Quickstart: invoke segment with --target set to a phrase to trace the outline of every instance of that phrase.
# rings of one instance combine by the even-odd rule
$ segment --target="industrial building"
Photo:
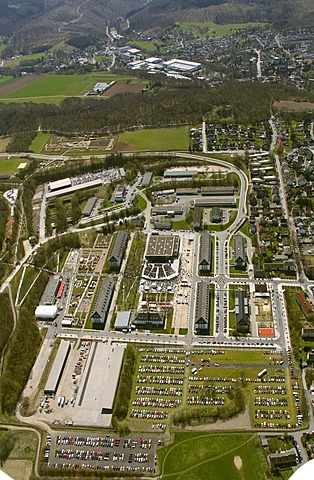
[[[234,195],[237,189],[235,187],[229,186],[221,186],[217,187],[213,186],[214,187],[202,187],[201,190],[201,195],[204,196],[223,196]]]
[[[57,306],[55,305],[38,305],[35,311],[35,318],[39,320],[47,320],[45,321],[53,320],[57,317],[58,311]]]
[[[222,218],[221,217],[221,209],[218,207],[213,207],[211,211],[211,222],[213,223],[217,223],[221,222]]]
[[[126,190],[124,185],[117,185],[111,197],[110,202],[112,203],[119,202],[119,203],[123,202],[125,198]]]
[[[183,213],[183,207],[179,205],[176,205],[172,204],[170,205],[157,205],[152,208],[152,215],[166,215],[171,216],[182,215]]]
[[[41,299],[40,305],[53,305],[55,304],[57,300],[57,296],[62,282],[62,277],[59,276],[61,275],[55,275],[51,277],[50,278],[42,296]]]
[[[243,238],[241,235],[238,235],[234,236],[234,267],[238,269],[245,269],[246,267],[246,254],[245,243]]]
[[[70,341],[61,340],[57,354],[44,389],[44,393],[49,396],[53,397],[56,395],[57,391],[66,363],[69,353],[71,346]]]
[[[141,181],[140,186],[145,188],[149,186],[151,182],[152,176],[153,175],[152,172],[145,172],[143,176],[142,177]]]
[[[112,298],[114,287],[114,280],[110,277],[105,277],[107,278],[102,278],[100,287],[96,295],[96,300],[91,314],[92,328],[97,329],[103,329],[104,327],[107,316],[110,306]]]
[[[153,330],[154,329],[165,329],[166,315],[164,312],[148,311],[141,311],[136,313],[135,317],[132,322],[137,328]]]
[[[204,282],[198,282],[197,285],[196,299],[195,314],[194,326],[196,334],[200,335],[209,334],[209,328],[210,306],[210,295],[208,283]]]
[[[89,217],[91,214],[97,202],[97,197],[90,197],[87,201],[85,205],[83,210],[82,211],[82,215],[86,217]]]
[[[188,169],[183,170],[173,169],[169,169],[164,171],[164,178],[190,178],[193,176],[198,174],[199,173],[198,170]]]
[[[159,230],[171,230],[172,226],[171,222],[169,221],[170,222],[164,221],[166,222],[160,222],[156,221],[155,223],[154,221],[154,229]]]
[[[70,187],[72,186],[72,183],[70,178],[65,178],[63,179],[51,182],[48,185],[48,189],[50,192],[54,192],[54,191]]]
[[[117,331],[121,331],[129,328],[131,313],[130,311],[118,311],[114,325],[114,329]]]
[[[114,406],[114,402],[124,355],[125,348],[126,344],[117,344],[94,342],[91,347],[88,359],[82,377],[77,396],[77,402],[74,410],[71,416],[75,424],[95,426],[109,426]]]
[[[117,235],[115,237],[113,247],[110,254],[108,261],[109,264],[111,268],[115,269],[119,269],[121,265],[126,247],[128,238],[127,232],[122,230],[118,231]]]
[[[212,196],[214,197],[204,198],[196,198],[194,201],[194,206],[205,207],[211,208],[216,206],[221,207],[229,207],[233,208],[236,207],[236,200],[234,197],[228,196],[223,197],[221,196],[215,196],[217,197]]]
[[[248,298],[248,292],[243,290],[239,290],[235,292],[235,316],[236,330],[240,332],[247,333],[250,329],[249,307]]]
[[[103,179],[97,178],[97,179],[89,181],[90,182],[78,183],[78,184],[60,188],[56,190],[55,188],[53,191],[49,191],[49,185],[48,187],[48,191],[46,194],[46,198],[47,200],[55,198],[62,195],[66,195],[71,194],[78,190],[81,190],[90,188],[94,188],[102,185],[105,183]],[[51,182],[54,183],[56,182]]]
[[[201,228],[202,220],[202,211],[201,207],[195,207],[194,212],[193,227],[195,230],[199,230]]]
[[[164,263],[172,260],[178,257],[179,253],[180,237],[177,235],[150,235],[149,240],[145,256],[148,262],[153,262]]]
[[[199,189],[197,188],[186,188],[184,189],[176,189],[176,196],[197,196],[199,192]]]
[[[199,270],[200,274],[209,274],[211,269],[212,247],[212,245],[211,236],[209,232],[202,232],[200,236],[199,257]]]

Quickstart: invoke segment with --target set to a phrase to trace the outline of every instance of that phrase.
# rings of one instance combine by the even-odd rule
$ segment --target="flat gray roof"
[[[125,347],[125,344],[106,344],[99,342],[93,342],[78,391],[76,408],[83,424],[93,425],[98,425],[107,422],[106,417],[102,412],[103,410],[112,411],[113,409],[116,390],[118,385]]]
[[[89,216],[91,213],[97,201],[97,197],[90,197],[87,201],[85,205],[83,210],[82,211],[82,215],[87,216]]]
[[[44,305],[51,305],[55,304],[57,291],[56,291],[61,280],[59,275],[54,275],[54,276],[50,278],[43,294],[40,303]]]
[[[194,202],[195,207],[198,206],[208,207],[219,206],[229,206],[233,207],[236,206],[236,201],[234,197],[230,196],[226,197],[220,196],[212,196],[214,197],[199,198],[195,199]]]
[[[116,328],[124,328],[128,327],[131,313],[130,311],[118,311],[114,326]]]
[[[44,392],[48,394],[56,394],[58,386],[67,358],[71,345],[70,341],[61,340],[58,351],[47,381],[45,387]]]

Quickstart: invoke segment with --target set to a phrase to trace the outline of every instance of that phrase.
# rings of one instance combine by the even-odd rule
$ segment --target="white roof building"
[[[56,305],[40,305],[36,308],[35,313],[35,315],[36,319],[49,320],[53,320],[57,317],[58,310]]]

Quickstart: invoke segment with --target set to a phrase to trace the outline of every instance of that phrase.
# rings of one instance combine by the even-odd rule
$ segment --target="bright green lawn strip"
[[[147,202],[146,201],[141,195],[137,194],[136,196],[136,200],[138,205],[138,209],[139,207],[141,211],[145,210],[147,206]]]
[[[32,151],[36,153],[41,153],[45,145],[48,141],[51,135],[48,133],[39,132],[32,142],[29,148]]]
[[[211,358],[213,363],[242,364],[269,364],[269,357],[274,357],[279,360],[280,359],[280,355],[269,354],[269,350],[266,350],[267,354],[261,351],[251,350],[244,350],[238,349],[236,350],[224,350],[223,354],[212,355],[211,353],[199,355],[193,355],[192,358],[195,359],[191,361],[197,361],[201,358]]]
[[[132,41],[128,44],[136,48],[141,49],[148,52],[152,53],[154,52],[158,52],[158,50],[156,44],[150,41]]]
[[[236,478],[244,478],[265,479],[264,475],[266,467],[266,462],[262,465],[263,456],[259,456],[258,452],[259,442],[257,436],[250,434],[234,434],[213,433],[209,434],[175,434],[175,443],[161,450],[159,455],[162,474],[162,478],[195,479],[199,480],[204,479],[219,479],[226,480]],[[234,455],[240,455],[243,462],[243,468],[249,467],[247,472],[255,475],[245,477],[238,472],[234,464]],[[256,438],[258,442],[253,449],[251,442],[255,442]],[[260,459],[259,465],[253,463]],[[222,462],[224,466],[222,469]]]
[[[38,274],[38,270],[35,269],[31,267],[26,267],[26,270],[24,276],[22,285],[20,291],[19,299],[19,303],[24,297],[28,290]]]
[[[183,127],[179,127],[158,129],[145,129],[133,132],[125,132],[119,136],[119,141],[127,143],[133,146],[138,151],[158,151],[181,150],[187,150],[189,145],[189,129],[188,125]]]
[[[9,159],[3,158],[0,159],[0,174],[12,174],[16,172],[19,164],[28,162],[28,160],[23,158],[24,159],[14,157]]]

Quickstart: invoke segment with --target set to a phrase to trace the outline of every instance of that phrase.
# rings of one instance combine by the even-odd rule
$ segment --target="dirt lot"
[[[110,97],[116,94],[121,93],[136,93],[142,90],[145,86],[143,83],[129,83],[126,81],[118,81],[110,88],[105,92],[105,96],[109,96]]]
[[[44,75],[30,75],[21,78],[1,88],[0,89],[0,97],[4,97],[8,94],[12,93],[12,92],[17,90],[34,81],[42,77]]]
[[[279,110],[294,111],[301,111],[299,112],[306,111],[314,111],[314,103],[308,102],[303,102],[285,101],[282,101],[278,102],[274,102],[274,105],[275,109]]]
[[[134,145],[124,142],[120,142],[118,141],[114,149],[115,152],[130,151],[135,151],[135,149]]]
[[[17,480],[29,480],[31,475],[32,469],[32,462],[30,461],[18,460],[7,460],[4,465],[3,469],[5,473],[9,475],[12,479]]]

